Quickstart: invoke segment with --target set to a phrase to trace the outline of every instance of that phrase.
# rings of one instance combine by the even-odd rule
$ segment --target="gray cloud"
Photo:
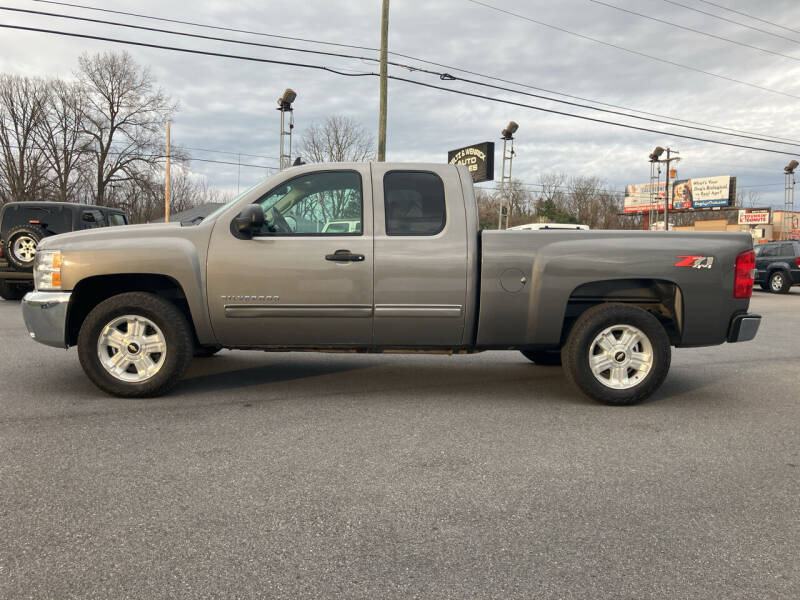
[[[676,117],[799,139],[796,126],[800,101],[653,61],[492,11],[463,0],[392,1],[390,23],[390,50],[563,92]],[[681,151],[680,177],[738,174],[740,186],[756,185],[766,202],[782,202],[782,187],[765,185],[782,182],[781,169],[791,157],[725,147],[586,122],[391,81],[389,87],[388,159],[444,161],[448,150],[470,142],[498,139],[500,129],[512,118],[520,123],[514,173],[532,183],[544,172],[597,175],[616,188],[648,179],[647,155],[654,145],[671,145]],[[277,157],[278,151],[278,116],[275,99],[286,86],[297,89],[296,133],[301,135],[309,125],[334,114],[351,115],[371,131],[377,132],[378,78],[341,77],[318,71],[128,47],[138,62],[149,65],[164,89],[181,104],[173,126],[173,141],[186,146]],[[582,0],[538,1],[487,0],[494,5],[613,43],[694,67],[800,95],[800,63],[702,36],[684,29],[690,27],[798,57],[799,45],[682,9],[658,0],[614,0],[618,5],[679,24],[684,28],[670,27]],[[319,0],[170,3],[145,0],[133,4],[119,0],[84,0],[92,5],[238,28],[374,47],[379,45],[380,2],[362,0],[327,2]],[[0,43],[0,71],[46,76],[70,76],[81,53],[124,48],[112,44],[5,30]],[[0,14],[0,22],[43,27],[273,59],[322,64],[354,72],[376,72],[375,63],[218,43],[31,16]],[[454,82],[440,82],[439,78],[392,67],[391,73],[412,79],[565,111],[652,127],[660,126]],[[194,162],[191,169],[208,177],[210,184],[228,189],[250,185],[267,173],[263,169]],[[767,5],[731,0],[730,6],[779,23],[800,22],[800,5],[792,0],[774,1]],[[11,6],[99,17],[97,13],[16,0]],[[177,30],[272,43],[274,39],[174,25]],[[686,134],[774,147],[778,146],[681,129]],[[195,152],[194,157],[237,162],[237,155]],[[274,165],[277,160],[241,157],[247,164]],[[703,5],[702,9],[745,22],[745,18]],[[141,23],[135,19],[108,15],[99,18]],[[341,49],[345,52],[375,57],[372,51]],[[294,47],[313,47],[309,44],[284,42]]]

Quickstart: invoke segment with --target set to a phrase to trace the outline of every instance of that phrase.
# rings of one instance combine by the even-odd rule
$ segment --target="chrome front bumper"
[[[23,318],[31,338],[43,344],[59,348],[67,348],[66,331],[67,316],[71,292],[44,292],[34,291],[26,294],[22,301]]]

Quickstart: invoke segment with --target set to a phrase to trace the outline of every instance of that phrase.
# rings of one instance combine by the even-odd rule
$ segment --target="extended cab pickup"
[[[24,297],[23,315],[32,339],[61,348],[77,345],[81,364],[95,385],[119,397],[163,394],[180,379],[193,356],[226,348],[273,350],[422,351],[464,353],[498,349],[519,350],[537,364],[563,363],[568,379],[587,395],[607,404],[631,404],[646,398],[661,385],[669,368],[672,347],[704,346],[753,339],[761,317],[747,313],[753,284],[754,256],[749,234],[607,231],[479,231],[472,180],[466,167],[434,164],[329,164],[292,167],[260,183],[200,222],[145,225],[63,234],[42,240],[36,257],[35,290]],[[329,227],[347,221],[354,226]]]

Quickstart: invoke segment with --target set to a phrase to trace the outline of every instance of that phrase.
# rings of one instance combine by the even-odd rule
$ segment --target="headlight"
[[[61,290],[61,276],[62,256],[60,251],[42,250],[37,252],[34,267],[34,284],[37,290]]]

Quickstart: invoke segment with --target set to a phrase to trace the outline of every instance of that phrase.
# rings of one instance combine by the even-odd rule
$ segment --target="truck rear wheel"
[[[174,386],[184,374],[193,356],[194,346],[193,334],[184,314],[172,302],[151,293],[132,292],[114,296],[100,303],[88,314],[81,327],[78,339],[79,358],[85,373],[99,388],[113,395],[123,397],[145,397],[162,395]]]
[[[671,349],[667,334],[660,322],[652,315],[639,307],[616,303],[607,303],[590,308],[579,317],[572,329],[562,350],[562,362],[567,378],[584,394],[604,404],[620,406],[635,404],[647,398],[661,386],[668,372],[671,359]]]

